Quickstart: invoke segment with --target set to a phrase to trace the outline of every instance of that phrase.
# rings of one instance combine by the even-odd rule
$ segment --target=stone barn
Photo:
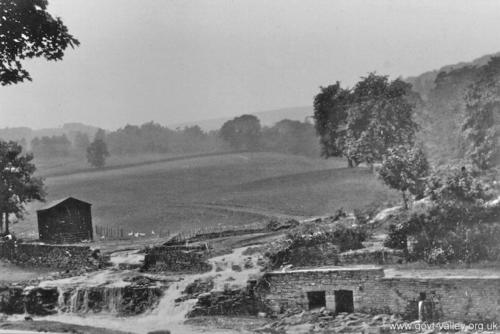
[[[49,203],[47,206],[37,211],[39,238],[40,241],[50,243],[74,243],[93,239],[93,232],[91,214],[91,204],[81,200],[72,197],[68,197],[63,199]]]

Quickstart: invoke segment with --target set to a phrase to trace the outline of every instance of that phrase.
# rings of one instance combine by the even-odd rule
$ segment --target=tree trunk
[[[3,229],[4,213],[2,212],[0,212],[0,235],[4,234],[3,233]]]
[[[402,191],[402,195],[404,203],[404,209],[407,210],[408,208],[408,200],[406,194],[406,192],[404,191]]]
[[[354,164],[352,160],[353,159],[347,158],[348,166],[348,168],[354,168]]]

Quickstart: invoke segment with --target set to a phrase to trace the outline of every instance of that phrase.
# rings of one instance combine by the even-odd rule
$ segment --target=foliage
[[[29,154],[22,155],[22,147],[15,142],[11,142],[0,141],[0,221],[5,218],[6,233],[9,233],[9,223],[8,216],[13,213],[16,217],[21,218],[24,212],[26,204],[34,200],[39,200],[43,201],[45,197],[45,192],[43,188],[43,180],[33,176],[36,169],[35,165],[32,163],[33,155]]]
[[[466,148],[465,154],[473,163],[478,168],[484,170],[488,169],[496,165],[500,156],[499,142],[500,134],[496,120],[499,119],[500,107],[500,86],[497,79],[500,75],[500,58],[493,58],[483,69],[484,74],[470,87],[465,97],[466,105],[465,118],[462,127],[465,139]]]
[[[413,147],[408,147],[400,145],[392,148],[389,148],[383,159],[382,165],[379,171],[379,175],[387,185],[394,189],[401,191],[405,208],[408,208],[408,203],[407,192],[421,198],[423,194],[425,185],[425,179],[429,171],[429,165],[425,155],[421,148]]]
[[[132,155],[144,153],[156,153],[160,154],[169,153],[189,153],[212,152],[218,149],[223,150],[226,148],[217,140],[217,134],[204,132],[199,126],[194,126],[173,130],[159,124],[153,122],[149,122],[139,126],[129,125],[112,132],[107,135],[107,141],[111,153],[115,155]]]
[[[58,136],[44,136],[40,138],[36,137],[31,140],[31,149],[34,154],[37,158],[51,158],[64,157],[70,154],[71,147],[71,143],[65,134]]]
[[[366,229],[359,227],[346,227],[342,222],[342,218],[337,217],[334,223],[312,222],[302,224],[288,232],[283,240],[273,243],[265,253],[269,261],[272,268],[276,268],[280,266],[291,262],[296,265],[306,266],[315,265],[322,265],[326,261],[335,261],[332,258],[332,252],[336,253],[350,250],[363,248],[362,241],[366,240],[367,236]]]
[[[363,162],[370,164],[380,161],[389,148],[395,145],[409,145],[413,144],[416,131],[418,127],[413,118],[414,103],[410,99],[412,86],[399,79],[390,82],[387,76],[382,76],[371,73],[357,83],[354,88],[349,90],[341,88],[339,83],[325,88],[321,88],[321,92],[315,97],[315,112],[316,128],[320,137],[323,155],[327,156],[344,155],[348,160],[349,166],[353,166]]]
[[[285,119],[278,122],[271,127],[267,127],[262,130],[262,138],[261,142],[264,149],[268,151],[315,157],[319,157],[319,147],[315,133],[314,126],[309,123]]]
[[[462,169],[443,172],[439,171],[432,175],[427,186],[426,194],[432,203],[423,210],[419,208],[403,214],[399,217],[399,222],[391,227],[385,245],[389,247],[409,249],[408,257],[412,260],[424,260],[429,263],[440,264],[451,262],[476,262],[480,260],[500,260],[500,249],[498,242],[500,228],[496,223],[500,215],[500,207],[485,205],[486,201],[492,198],[492,195],[478,177],[463,168]]]
[[[314,114],[316,131],[320,137],[321,153],[326,158],[334,156],[342,156],[344,149],[344,139],[346,131],[345,126],[347,115],[347,109],[350,103],[350,91],[341,87],[339,81],[334,84],[326,87],[320,87],[320,92],[314,97]]]
[[[231,145],[232,148],[239,150],[248,150],[252,151],[256,150],[260,147],[261,133],[261,128],[260,121],[255,115],[242,115],[224,123],[219,132],[220,137]]]
[[[90,144],[89,136],[85,133],[79,131],[75,133],[75,135],[73,143],[74,150],[77,155],[81,155],[86,153],[88,148]]]
[[[22,61],[29,58],[43,57],[48,60],[59,60],[63,58],[65,49],[69,46],[74,47],[79,45],[79,41],[70,34],[60,18],[53,17],[47,11],[48,0],[1,0],[0,5],[0,81],[2,85],[14,84],[31,79],[29,72],[23,68]]]
[[[87,160],[93,167],[100,168],[104,167],[106,158],[110,155],[108,151],[106,143],[104,139],[104,132],[101,128],[96,134],[94,140],[87,149]]]

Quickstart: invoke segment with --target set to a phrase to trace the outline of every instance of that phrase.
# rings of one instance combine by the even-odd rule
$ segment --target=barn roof
[[[61,204],[66,201],[70,200],[82,203],[89,205],[93,205],[92,204],[75,198],[73,197],[68,197],[64,198],[52,201],[48,203],[43,207],[36,211],[42,211],[50,209]]]

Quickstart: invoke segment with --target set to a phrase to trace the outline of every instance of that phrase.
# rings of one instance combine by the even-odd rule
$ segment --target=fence
[[[223,234],[223,232],[238,231],[247,232],[251,230],[257,230],[261,227],[254,224],[246,224],[248,225],[236,226],[231,226],[219,225],[186,230],[180,231],[176,233],[173,233],[169,230],[150,231],[150,233],[138,232],[127,230],[122,227],[115,227],[95,225],[95,239],[118,240],[123,240],[137,238],[161,238],[168,239],[174,243],[183,243],[200,236],[206,235]]]

